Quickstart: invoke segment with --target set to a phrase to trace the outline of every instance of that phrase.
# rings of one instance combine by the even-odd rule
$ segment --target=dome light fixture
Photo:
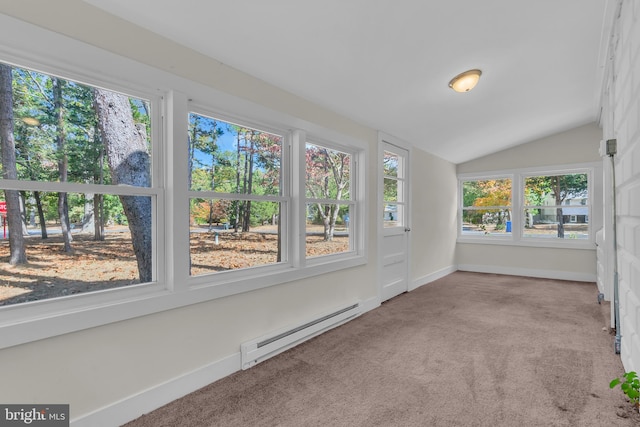
[[[473,69],[464,72],[454,77],[449,83],[449,87],[458,92],[467,92],[474,88],[478,82],[481,75],[482,71],[478,69]]]

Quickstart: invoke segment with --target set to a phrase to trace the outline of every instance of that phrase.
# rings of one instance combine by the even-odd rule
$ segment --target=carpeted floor
[[[461,272],[457,272],[396,298],[348,323],[254,367],[234,374],[128,423],[126,427],[198,426],[513,426],[640,426],[640,419],[619,389],[609,390],[608,383],[623,372],[622,364],[613,351],[613,338],[608,330],[609,303],[598,304],[596,284]]]

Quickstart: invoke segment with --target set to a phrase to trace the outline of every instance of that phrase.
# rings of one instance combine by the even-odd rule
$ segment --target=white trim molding
[[[145,390],[87,414],[71,419],[70,426],[75,427],[114,427],[122,425],[173,401],[236,372],[240,370],[241,360],[240,351],[227,357]]]
[[[122,425],[199,389],[241,370],[242,365],[241,352],[237,352],[217,361],[211,363],[174,378],[91,412],[72,419],[70,423],[71,427],[116,427]],[[377,296],[361,301],[361,314],[374,309],[380,306]],[[345,322],[352,321],[355,317]]]
[[[452,265],[439,270],[434,272],[420,277],[412,280],[409,287],[409,291],[412,291],[422,286],[426,285],[430,283],[446,276],[458,270],[457,265]]]
[[[596,274],[555,270],[533,269],[487,265],[458,264],[457,270],[462,271],[485,273],[531,277],[550,279],[588,282],[596,282]]]

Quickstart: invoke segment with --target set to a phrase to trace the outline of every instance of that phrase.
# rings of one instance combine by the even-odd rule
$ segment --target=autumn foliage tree
[[[342,200],[347,197],[349,192],[351,158],[349,154],[307,143],[306,156],[306,189],[308,197],[318,200],[315,205],[324,227],[324,240],[329,241],[333,240],[336,222],[340,211],[340,205],[336,203],[327,203],[322,200]]]
[[[463,220],[473,223],[495,223],[497,229],[503,229],[505,222],[511,220],[511,187],[512,183],[510,179],[488,179],[490,180],[465,181],[463,184]]]

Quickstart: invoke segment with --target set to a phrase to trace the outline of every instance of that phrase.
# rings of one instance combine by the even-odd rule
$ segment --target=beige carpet
[[[609,390],[609,381],[623,372],[622,364],[613,351],[613,339],[608,329],[609,304],[597,304],[596,284],[473,273],[458,272],[396,298],[350,322],[246,371],[238,372],[127,424],[128,427],[195,426],[540,426],[640,426],[640,420],[619,390]]]

